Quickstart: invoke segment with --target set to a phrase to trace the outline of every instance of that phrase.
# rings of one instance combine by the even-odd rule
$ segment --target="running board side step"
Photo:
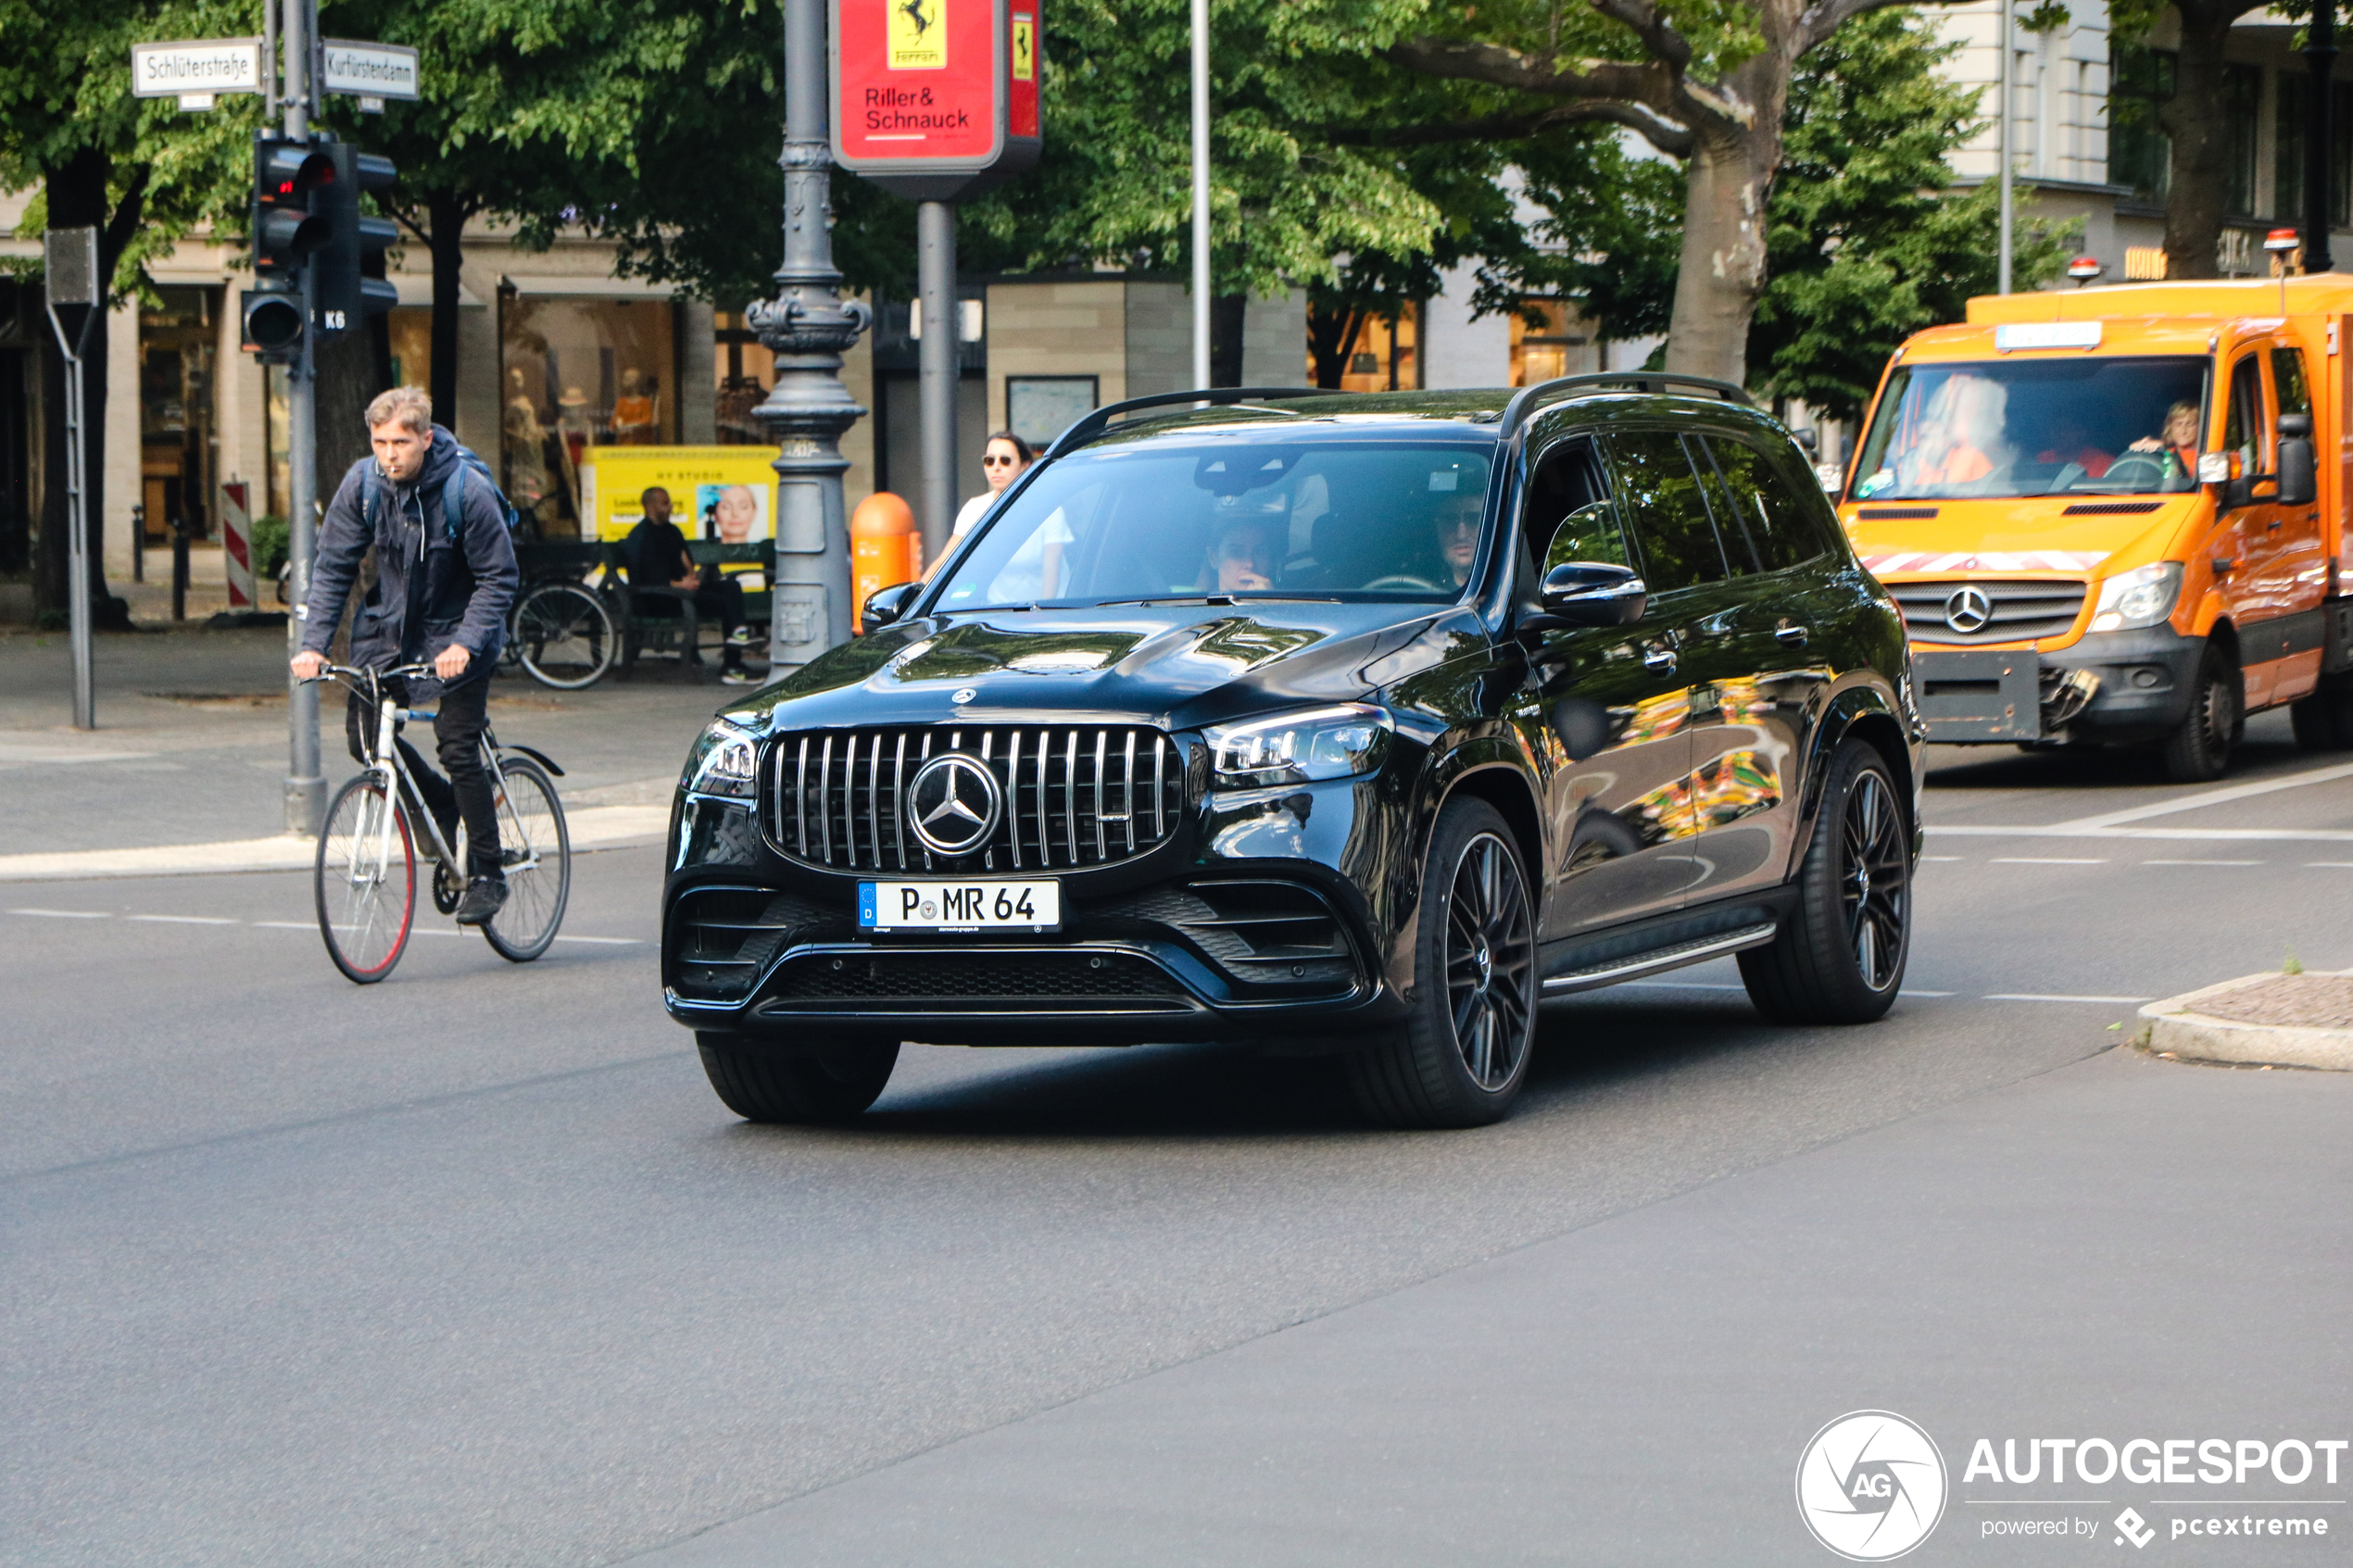
[[[1541,984],[1542,993],[1557,995],[1596,988],[1627,980],[1672,970],[1770,943],[1778,934],[1778,921],[1768,922],[1664,947],[1647,953],[1613,960],[1545,979]]]

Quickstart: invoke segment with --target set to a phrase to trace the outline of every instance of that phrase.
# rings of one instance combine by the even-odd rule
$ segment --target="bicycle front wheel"
[[[417,879],[415,851],[406,812],[387,797],[378,777],[364,774],[345,784],[331,802],[319,843],[315,864],[315,901],[320,928],[331,959],[347,979],[362,985],[383,981],[399,960],[412,927]]]
[[[568,828],[551,779],[538,765],[520,756],[500,759],[497,810],[501,860],[509,889],[506,904],[482,929],[487,941],[500,956],[513,962],[527,962],[544,954],[557,934],[568,899],[570,867]]]
[[[513,644],[526,671],[543,684],[559,689],[581,689],[596,683],[610,667],[615,656],[614,630],[605,606],[596,595],[575,584],[553,584],[535,589],[523,599],[515,615]]]

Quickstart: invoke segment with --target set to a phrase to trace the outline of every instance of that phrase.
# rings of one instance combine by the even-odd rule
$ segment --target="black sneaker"
[[[459,925],[480,926],[488,923],[503,907],[508,897],[508,885],[502,878],[477,875],[471,878],[454,916]]]

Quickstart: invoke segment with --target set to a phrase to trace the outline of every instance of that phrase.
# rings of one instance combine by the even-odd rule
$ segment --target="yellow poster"
[[[776,482],[772,448],[729,445],[725,446],[602,446],[586,448],[582,464],[584,510],[593,521],[593,536],[599,540],[623,540],[652,506],[663,509],[687,539],[746,543],[774,538]]]
[[[1034,37],[1034,20],[1029,15],[1017,13],[1013,17],[1012,38],[1012,75],[1014,80],[1024,82],[1032,81],[1035,71]]]
[[[889,69],[895,70],[916,69],[945,69],[948,65],[944,9],[948,0],[884,0],[887,6],[887,47]]]

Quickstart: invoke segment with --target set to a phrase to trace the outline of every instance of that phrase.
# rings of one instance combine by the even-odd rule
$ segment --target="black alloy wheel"
[[[2165,777],[2175,783],[2208,782],[2221,777],[2228,768],[2231,751],[2243,725],[2241,672],[2224,651],[2209,641],[2200,661],[2189,709],[2179,727],[2158,746]]]
[[[1441,810],[1416,913],[1416,989],[1407,1022],[1388,1038],[1345,1059],[1359,1101],[1370,1115],[1390,1125],[1429,1128],[1482,1125],[1504,1116],[1523,1086],[1533,1041],[1538,987],[1532,903],[1518,850],[1500,815],[1482,800],[1459,796]]]
[[[1769,1019],[1786,1024],[1864,1023],[1883,1016],[1898,994],[1908,957],[1913,866],[1909,826],[1888,763],[1877,748],[1862,739],[1848,739],[1834,755],[1820,812],[1795,879],[1796,902],[1771,944],[1739,954],[1740,970],[1753,1003]]]

